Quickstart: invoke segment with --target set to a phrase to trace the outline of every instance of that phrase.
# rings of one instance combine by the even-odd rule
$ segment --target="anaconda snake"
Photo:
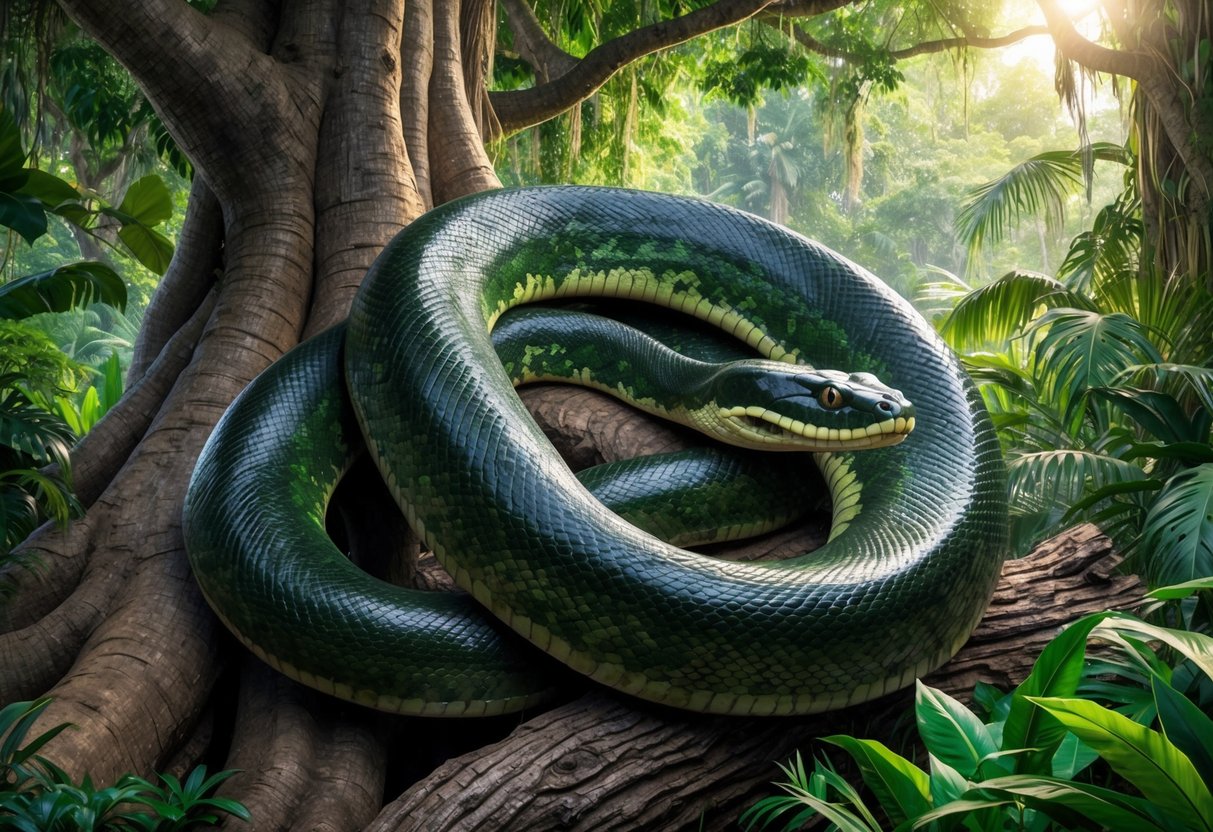
[[[306,684],[386,710],[441,715],[500,713],[532,702],[550,683],[551,663],[536,662],[506,627],[569,667],[629,694],[696,711],[743,714],[808,713],[853,704],[899,688],[947,660],[967,638],[987,605],[1007,545],[1004,476],[997,442],[977,392],[951,352],[908,304],[860,268],[793,233],[736,211],[700,201],[586,187],[491,192],[451,203],[416,220],[388,245],[364,281],[347,325],[298,348],[260,377],[225,415],[197,466],[186,507],[187,547],[204,594],[226,624],[258,655]],[[619,520],[581,487],[522,408],[488,338],[500,313],[523,302],[576,296],[625,297],[665,306],[718,325],[769,358],[873,374],[904,392],[917,409],[917,429],[904,443],[869,453],[823,453],[819,463],[834,494],[831,541],[811,554],[778,563],[722,563],[669,546]],[[413,592],[379,583],[354,568],[324,539],[324,505],[360,432],[408,519],[460,585],[495,617],[470,617],[468,597]],[[336,404],[341,352],[358,424]]]

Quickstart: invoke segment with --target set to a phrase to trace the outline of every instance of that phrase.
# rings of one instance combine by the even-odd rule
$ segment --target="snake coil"
[[[853,263],[780,227],[711,203],[638,192],[561,187],[492,192],[452,202],[419,218],[387,246],[366,277],[346,326],[300,346],[258,378],[223,417],[197,465],[186,505],[186,543],[198,581],[220,618],[258,655],[302,682],[386,710],[441,715],[498,713],[533,702],[551,682],[551,663],[535,662],[514,632],[569,667],[626,693],[690,710],[739,714],[809,713],[854,704],[902,687],[950,658],[982,617],[1006,549],[1005,476],[996,438],[977,391],[945,344],[905,301]],[[904,392],[917,408],[917,428],[901,445],[869,452],[821,454],[818,462],[835,496],[832,538],[820,550],[780,563],[725,563],[668,546],[625,523],[588,495],[525,412],[493,351],[489,333],[501,313],[524,302],[582,296],[631,298],[690,314],[721,328],[769,358],[873,374]],[[350,565],[324,537],[323,507],[361,437],[409,521],[456,580],[493,618],[475,616],[467,596],[440,597],[381,584]],[[343,375],[353,403],[353,417],[339,392]]]

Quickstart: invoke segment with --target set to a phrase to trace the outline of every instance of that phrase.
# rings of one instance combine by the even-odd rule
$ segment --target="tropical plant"
[[[1139,201],[1131,188],[1098,212],[1091,230],[1075,237],[1056,277],[1017,270],[976,289],[954,275],[930,285],[922,303],[936,309],[955,304],[936,319],[943,336],[961,353],[981,388],[1008,454],[1013,530],[1020,551],[1075,520],[1092,519],[1113,536],[1154,587],[1213,575],[1213,449],[1209,445],[1212,418],[1213,300],[1200,275],[1160,275],[1140,257],[1143,243]],[[973,244],[999,236],[1013,217],[1032,210],[1056,211],[1064,188],[1074,185],[1083,153],[1043,154],[1038,161],[978,190],[958,222]],[[1123,153],[1103,147],[1095,155],[1115,159]]]
[[[42,313],[60,313],[100,301],[121,310],[126,304],[126,286],[110,265],[86,260],[0,283],[0,343],[4,347],[0,370],[0,561],[8,560],[12,548],[47,518],[63,525],[80,510],[70,488],[69,450],[75,439],[91,427],[122,393],[116,363],[97,373],[102,386],[84,386],[85,368],[64,354],[44,333],[27,322]],[[16,124],[6,111],[0,110],[0,224],[9,229],[10,244],[15,235],[31,242],[48,231],[48,215],[56,214],[85,229],[103,213],[121,222],[117,238],[150,267],[163,271],[173,247],[153,226],[166,218],[172,204],[159,177],[144,178],[133,184],[116,209],[46,172],[27,166]]]
[[[979,686],[974,695],[984,719],[943,692],[918,683],[915,711],[919,734],[928,756],[926,770],[877,741],[838,735],[823,739],[848,753],[879,810],[870,807],[861,791],[843,779],[827,760],[818,760],[810,774],[799,757],[781,768],[788,780],[780,785],[787,794],[762,799],[741,817],[747,828],[764,828],[784,819],[783,829],[796,829],[819,814],[830,822],[829,829],[858,830],[966,829],[976,831],[1011,829],[1213,830],[1213,722],[1208,692],[1213,676],[1213,639],[1201,633],[1158,626],[1127,614],[1105,613],[1079,619],[1045,647],[1028,677],[1014,691],[1002,695],[989,686]],[[1095,636],[1109,644],[1105,657],[1084,667],[1087,640]],[[1166,590],[1161,597],[1178,598],[1213,586],[1210,581]],[[1150,642],[1163,644],[1166,652],[1155,651]],[[1133,789],[1112,788],[1120,781]],[[1095,696],[1116,707],[1101,706]]]
[[[169,774],[158,775],[159,785],[130,774],[122,776],[113,787],[96,787],[87,776],[77,785],[67,773],[37,753],[70,725],[60,724],[25,742],[26,735],[50,702],[46,697],[36,701],[12,703],[0,711],[0,828],[33,832],[141,829],[147,832],[173,832],[216,824],[224,814],[249,821],[251,813],[237,801],[212,796],[216,787],[238,772],[227,770],[208,776],[205,764],[197,767],[182,781]]]

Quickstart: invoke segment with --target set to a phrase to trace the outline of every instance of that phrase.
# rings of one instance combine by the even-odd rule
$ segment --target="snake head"
[[[816,369],[768,360],[747,360],[728,363],[711,379],[708,404],[699,411],[699,418],[712,425],[701,424],[697,427],[730,444],[772,450],[855,450],[888,446],[901,442],[915,426],[914,407],[900,392],[885,385],[870,373],[852,373]]]

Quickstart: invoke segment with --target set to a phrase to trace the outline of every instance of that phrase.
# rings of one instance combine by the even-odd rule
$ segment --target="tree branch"
[[[1038,4],[1045,16],[1049,31],[1062,54],[1066,57],[1092,70],[1139,79],[1148,71],[1151,62],[1141,53],[1111,49],[1090,41],[1079,33],[1070,19],[1061,9],[1056,0],[1038,0]]]
[[[1022,28],[998,37],[960,36],[927,41],[901,49],[889,51],[889,55],[894,61],[903,60],[923,54],[932,54],[955,48],[963,48],[996,49],[1016,43],[1029,37],[1049,34],[1049,29],[1041,24]],[[862,60],[862,56],[821,42],[800,26],[793,26],[792,32],[796,42],[808,50],[825,57],[857,62]],[[778,25],[773,21],[764,17],[764,21],[773,26]]]
[[[646,26],[599,45],[558,78],[525,90],[492,93],[490,99],[499,120],[502,133],[511,133],[543,122],[560,114],[589,97],[624,66],[644,56],[687,41],[709,32],[735,24],[750,18],[770,5],[773,0],[722,0],[680,17]]]
[[[572,70],[578,62],[577,58],[562,49],[547,36],[527,0],[500,0],[501,6],[505,9],[507,22],[513,35],[514,45],[520,57],[534,68],[536,78],[541,82],[548,82],[551,78],[562,76]]]

